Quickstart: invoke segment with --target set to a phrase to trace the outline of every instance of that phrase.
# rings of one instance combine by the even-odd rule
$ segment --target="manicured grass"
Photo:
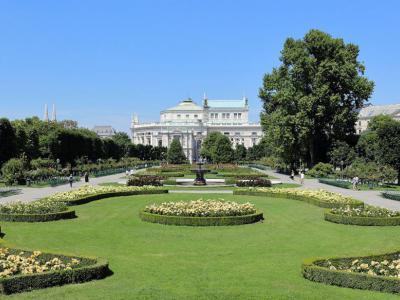
[[[323,220],[323,209],[299,201],[261,197],[224,195],[165,194],[161,195],[146,195],[110,198],[75,207],[78,218],[47,223],[12,223],[2,222],[2,231],[6,234],[4,238],[9,245],[20,248],[67,254],[102,257],[107,259],[114,274],[106,279],[77,285],[70,285],[8,296],[7,299],[203,299],[379,299],[399,299],[395,295],[330,286],[309,281],[301,276],[301,265],[304,259],[312,257],[353,256],[388,252],[400,249],[399,231],[398,227],[364,227],[335,224]],[[168,226],[143,222],[139,219],[138,212],[148,204],[168,201],[191,200],[201,198],[223,198],[240,202],[252,201],[263,213],[266,221],[249,225],[218,227],[188,227]]]

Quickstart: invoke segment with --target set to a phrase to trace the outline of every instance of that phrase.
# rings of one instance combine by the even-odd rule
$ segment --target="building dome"
[[[198,106],[191,98],[187,98],[179,103],[178,105],[171,108],[167,109],[167,111],[202,111],[202,107]]]

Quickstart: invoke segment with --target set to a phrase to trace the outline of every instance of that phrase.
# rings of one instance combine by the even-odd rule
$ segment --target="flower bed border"
[[[111,273],[107,260],[100,258],[96,258],[62,255],[48,253],[44,253],[41,255],[46,255],[50,257],[57,257],[61,259],[77,258],[81,260],[85,260],[88,264],[68,270],[53,271],[25,275],[18,275],[5,278],[0,278],[0,294],[9,294],[22,292],[62,285],[76,283],[81,283],[104,278]],[[14,251],[17,253],[21,251],[28,252],[32,252],[18,249],[11,249],[9,250]]]
[[[394,252],[380,255],[376,255],[353,257],[338,258],[318,259],[310,259],[305,261],[302,265],[302,273],[303,277],[311,281],[332,285],[356,289],[370,290],[393,293],[400,293],[400,279],[392,277],[376,276],[365,274],[343,271],[345,270],[331,270],[325,267],[319,266],[315,263],[326,260],[351,260],[363,258],[384,258],[390,256],[399,254],[399,252]]]
[[[329,211],[324,212],[324,218],[326,221],[348,225],[371,226],[396,226],[400,225],[400,217],[370,217],[352,216],[348,216],[337,214],[332,213]]]
[[[0,216],[0,221],[15,222],[46,222],[59,220],[76,218],[76,215],[74,210],[67,210],[62,212],[43,214],[7,214],[1,213]]]
[[[364,203],[362,201],[354,200],[358,202],[356,203],[350,204],[346,204],[334,203],[323,201],[316,198],[302,196],[294,195],[282,194],[266,192],[248,191],[234,191],[233,194],[236,195],[262,196],[279,198],[283,198],[302,201],[321,207],[326,208],[337,208],[345,206],[349,206],[353,208],[358,207],[363,207]]]
[[[384,191],[385,192],[381,192],[382,197],[393,200],[398,201],[400,201],[400,192]]]
[[[214,217],[196,217],[176,216],[153,214],[143,210],[138,214],[142,221],[162,224],[166,225],[189,226],[223,226],[240,225],[254,223],[263,220],[263,213],[258,211],[254,214],[238,216]]]
[[[101,193],[93,195],[88,195],[88,196],[72,200],[65,200],[64,202],[69,206],[79,205],[88,203],[94,201],[106,198],[124,196],[138,195],[153,194],[159,194],[168,193],[168,190],[164,189],[157,189],[153,190],[133,191],[116,192],[102,193]]]

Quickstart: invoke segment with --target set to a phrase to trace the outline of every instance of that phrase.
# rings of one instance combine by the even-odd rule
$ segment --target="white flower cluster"
[[[331,209],[331,213],[346,216],[368,217],[388,217],[386,218],[394,217],[398,217],[400,216],[400,212],[388,210],[388,209],[376,207],[374,206],[365,205],[364,207],[360,207],[354,208],[348,206],[344,207],[336,208]]]
[[[327,262],[327,266],[332,270],[342,270],[350,272],[363,273],[370,275],[377,276],[382,276],[395,277],[400,278],[400,255],[398,255],[396,259],[391,259],[377,260],[365,258],[361,259],[357,259],[353,261],[346,264],[328,261]]]
[[[285,188],[274,188],[256,187],[251,188],[243,189],[238,189],[238,191],[246,191],[261,192],[265,192],[271,194],[283,195],[287,195],[288,197],[293,196],[299,196],[317,199],[321,201],[330,203],[351,204],[355,204],[359,202],[353,198],[345,196],[341,194],[330,192],[322,189],[318,190],[301,189]]]
[[[100,194],[111,193],[121,192],[138,191],[142,191],[159,190],[159,187],[149,186],[139,186],[141,187],[133,186],[95,186],[85,185],[81,187],[70,191],[57,193],[50,196],[47,199],[58,201],[69,201],[79,199],[88,196]]]
[[[47,271],[58,270],[69,270],[76,266],[80,264],[80,262],[78,259],[72,258],[70,262],[66,263],[59,259],[60,258],[55,257],[48,261],[43,261],[40,257],[42,253],[39,251],[34,251],[32,254],[28,255],[21,251],[18,255],[10,254],[10,253],[8,248],[0,248],[0,278],[3,278],[21,274],[27,274],[42,273]]]
[[[159,204],[153,204],[145,207],[145,211],[150,213],[162,215],[181,216],[206,217],[240,216],[252,214],[256,212],[254,205],[250,203],[239,204],[239,203],[228,201],[224,201],[224,199],[215,200],[211,199],[204,200],[200,199],[194,201],[184,202],[186,201],[174,202],[166,202]]]
[[[19,202],[13,202],[5,204],[0,205],[0,213],[5,214],[44,214],[61,212],[67,210],[67,205],[63,202],[53,200],[49,199],[43,199],[27,203]]]

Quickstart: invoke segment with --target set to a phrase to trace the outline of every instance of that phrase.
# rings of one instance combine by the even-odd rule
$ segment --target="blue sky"
[[[88,1],[0,0],[0,116],[5,116],[12,119],[35,115],[42,116],[45,104],[56,104],[59,119],[76,119],[81,126],[90,127],[94,125],[109,124],[120,130],[128,131],[131,113],[137,112],[141,121],[158,120],[160,110],[174,105],[179,101],[189,96],[200,103],[204,90],[211,99],[239,99],[245,94],[249,99],[251,110],[251,121],[258,121],[261,103],[257,96],[263,75],[279,64],[280,51],[287,37],[301,38],[309,29],[316,28],[359,45],[361,50],[360,59],[366,63],[366,75],[377,83],[371,101],[375,104],[400,103],[399,71],[400,35],[400,2],[392,1],[212,1]]]

